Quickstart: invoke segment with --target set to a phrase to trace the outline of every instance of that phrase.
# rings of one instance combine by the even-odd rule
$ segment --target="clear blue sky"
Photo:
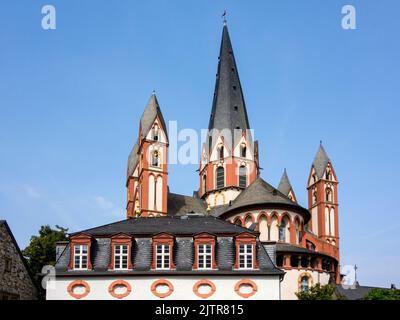
[[[183,0],[155,1],[100,1],[56,0],[40,1],[2,0],[0,7],[0,218],[7,219],[21,247],[25,247],[30,237],[44,224],[65,226],[74,231],[124,218],[126,164],[128,155],[137,135],[139,118],[152,91],[156,90],[166,120],[177,120],[179,128],[203,129],[207,126],[211,106],[222,26],[221,13],[228,9],[228,22],[246,100],[251,125],[260,144],[260,157],[263,168],[262,177],[274,185],[278,184],[283,168],[287,169],[299,201],[306,207],[306,182],[312,160],[322,139],[339,178],[340,226],[342,264],[358,264],[361,284],[385,286],[395,283],[400,286],[400,256],[399,167],[399,67],[400,45],[398,40],[400,3],[396,0],[329,1],[309,0],[264,1]],[[172,191],[190,194],[198,186],[197,165],[170,167],[169,184]],[[41,7],[51,3],[57,8],[57,30],[44,32],[41,27]],[[350,3],[357,8],[357,30],[344,31],[341,27],[341,7]]]

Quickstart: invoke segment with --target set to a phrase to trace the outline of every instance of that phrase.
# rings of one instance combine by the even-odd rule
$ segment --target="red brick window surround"
[[[153,254],[152,269],[163,270],[170,270],[175,268],[173,261],[173,250],[174,238],[172,235],[165,233],[161,233],[154,236],[153,239]]]
[[[111,239],[111,257],[109,267],[110,270],[132,270],[133,268],[131,253],[132,251],[132,242],[133,238],[129,235],[122,233],[114,235]]]
[[[81,233],[71,237],[70,244],[70,255],[69,270],[92,270],[91,257],[91,248],[92,236],[82,233]]]
[[[193,269],[198,270],[208,270],[217,269],[217,266],[215,256],[215,236],[207,233],[202,233],[194,236],[194,262]]]
[[[242,270],[257,269],[258,267],[256,249],[256,236],[252,234],[248,233],[242,233],[235,238],[236,250],[236,256],[235,269]]]

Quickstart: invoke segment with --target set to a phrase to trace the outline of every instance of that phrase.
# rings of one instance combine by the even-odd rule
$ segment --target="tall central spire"
[[[241,85],[235,59],[227,25],[224,23],[222,38],[216,82],[212,110],[209,123],[209,130],[215,129],[220,130],[229,129],[233,133],[235,129],[250,129],[248,118]]]

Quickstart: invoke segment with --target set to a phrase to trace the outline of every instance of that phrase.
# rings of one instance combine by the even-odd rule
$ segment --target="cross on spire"
[[[227,10],[224,10],[223,14],[222,15],[224,25],[228,24],[227,23],[227,19],[226,18],[227,14]]]

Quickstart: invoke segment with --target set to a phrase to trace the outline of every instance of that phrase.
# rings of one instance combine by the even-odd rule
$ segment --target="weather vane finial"
[[[226,17],[227,15],[227,10],[224,10],[223,14],[222,15],[224,25],[226,25],[227,21]]]

